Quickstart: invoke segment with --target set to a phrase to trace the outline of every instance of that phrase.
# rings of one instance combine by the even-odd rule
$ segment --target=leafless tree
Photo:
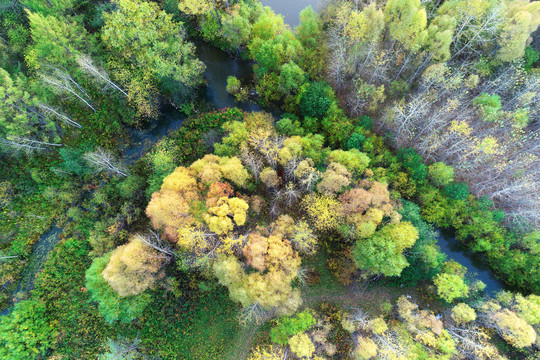
[[[174,252],[172,248],[168,242],[163,240],[160,235],[155,231],[151,230],[144,234],[136,234],[135,236],[138,240],[163,254],[168,261],[174,256]]]
[[[92,101],[86,92],[67,72],[57,68],[53,67],[49,67],[51,71],[47,74],[43,73],[41,77],[44,83],[48,84],[50,86],[55,90],[60,93],[66,93],[75,97],[81,101],[95,112],[97,111],[91,104]]]
[[[271,318],[271,311],[268,311],[263,308],[257,303],[253,304],[240,310],[238,318],[240,323],[243,324],[254,323],[259,325]]]
[[[10,138],[12,139],[0,138],[0,144],[3,144],[7,146],[13,147],[17,149],[30,151],[41,150],[46,149],[46,146],[51,146],[58,147],[63,145],[61,144],[57,144],[28,139],[14,136]]]
[[[77,58],[77,62],[81,69],[96,79],[101,83],[103,83],[107,86],[111,87],[121,92],[124,96],[128,97],[128,94],[112,81],[110,79],[106,71],[100,67],[96,66],[90,57],[86,55],[81,55]]]
[[[65,115],[60,113],[53,108],[45,104],[39,102],[38,107],[45,113],[53,115],[58,118],[62,121],[71,126],[77,127],[78,128],[82,128],[82,126],[77,122],[71,119]]]
[[[121,165],[117,163],[116,159],[113,157],[112,153],[108,151],[101,148],[98,148],[96,151],[85,154],[84,157],[95,169],[95,173],[105,171],[110,174],[123,176],[127,176],[127,173]]]

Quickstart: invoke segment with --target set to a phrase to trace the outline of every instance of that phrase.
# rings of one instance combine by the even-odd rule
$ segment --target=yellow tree
[[[103,270],[102,275],[109,285],[121,296],[125,296],[136,295],[150,288],[154,287],[157,280],[164,277],[163,266],[168,260],[166,256],[142,241],[139,237],[133,236],[128,244],[117,247],[112,253],[106,268]]]

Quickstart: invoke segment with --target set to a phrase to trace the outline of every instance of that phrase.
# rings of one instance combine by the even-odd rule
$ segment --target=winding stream
[[[253,103],[237,103],[233,97],[225,91],[227,76],[236,76],[244,83],[249,82],[252,76],[252,64],[241,60],[232,58],[225,52],[200,41],[196,41],[197,55],[206,65],[204,76],[207,83],[204,93],[205,100],[216,108],[237,107],[247,111],[261,111],[261,107]],[[179,128],[187,117],[183,113],[171,106],[167,106],[162,109],[160,118],[143,129],[135,129],[131,131],[132,144],[124,150],[126,163],[133,163],[138,159],[154,144],[170,132]],[[453,259],[466,267],[470,274],[476,274],[476,278],[486,284],[486,292],[491,294],[505,288],[504,284],[493,275],[488,268],[459,244],[456,239],[446,232],[439,231],[438,243],[442,251],[447,254],[449,259]],[[64,229],[54,226],[42,236],[34,248],[17,289],[13,294],[13,298],[19,298],[23,294],[33,289],[36,275],[42,268],[49,253],[59,241],[59,236]],[[299,25],[299,14],[301,10],[310,5],[316,9],[320,2],[316,0],[261,0],[264,5],[272,7],[275,12],[284,15],[284,21],[293,27]],[[12,307],[0,311],[0,316],[7,314]]]

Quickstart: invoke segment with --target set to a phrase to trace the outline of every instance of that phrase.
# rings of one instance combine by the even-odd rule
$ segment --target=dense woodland
[[[252,359],[387,359],[397,360],[456,359],[540,359],[540,40],[535,36],[540,23],[540,2],[523,0],[328,0],[316,11],[310,6],[299,14],[301,24],[293,29],[272,9],[255,0],[7,0],[0,4],[0,306],[0,359]],[[218,48],[253,71],[249,79],[228,76],[225,89],[238,106],[256,103],[262,111],[248,112],[235,107],[217,108],[204,95],[206,66],[195,45]],[[494,295],[472,270],[449,258],[438,246],[438,231],[448,232],[506,285]],[[128,158],[134,135],[162,121],[164,110],[172,107],[183,124],[154,143],[148,139],[142,157]]]

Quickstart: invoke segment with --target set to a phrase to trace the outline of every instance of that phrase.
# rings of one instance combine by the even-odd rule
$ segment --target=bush
[[[11,314],[2,318],[0,322],[0,358],[5,359],[18,360],[41,359],[52,344],[56,334],[54,330],[50,325],[46,312],[46,307],[44,303],[33,300],[28,300],[17,303]]]
[[[227,84],[226,86],[226,90],[229,94],[234,95],[238,94],[240,92],[241,88],[241,83],[239,79],[233,76],[228,76],[226,80]]]

